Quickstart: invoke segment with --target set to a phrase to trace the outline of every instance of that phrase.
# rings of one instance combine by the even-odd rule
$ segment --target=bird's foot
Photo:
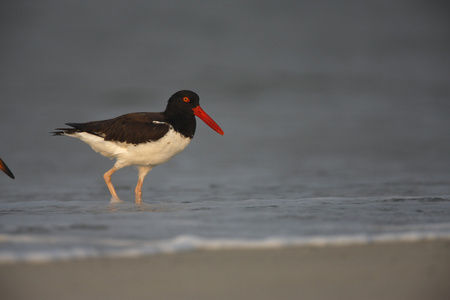
[[[135,197],[135,204],[140,204],[138,205],[142,204],[142,193],[138,193],[140,194],[136,194]]]
[[[116,196],[112,196],[110,200],[110,203],[120,203],[124,202],[124,201],[120,199],[120,198]]]

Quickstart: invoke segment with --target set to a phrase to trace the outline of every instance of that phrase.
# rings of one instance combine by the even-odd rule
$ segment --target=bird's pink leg
[[[111,175],[117,171],[118,169],[114,167],[102,175],[108,188],[111,194],[114,199],[119,199],[118,195],[117,194],[111,181]]]
[[[144,180],[149,171],[153,168],[149,167],[139,167],[139,173],[138,182],[136,186],[135,193],[135,203],[137,204],[141,204],[142,202],[142,188]]]

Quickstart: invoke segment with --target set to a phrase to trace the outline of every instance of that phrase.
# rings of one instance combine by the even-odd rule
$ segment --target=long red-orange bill
[[[215,121],[205,112],[203,110],[200,106],[196,106],[198,107],[193,108],[194,114],[195,115],[201,119],[209,126],[214,130],[220,134],[223,135],[224,133],[223,131]]]
[[[15,178],[11,171],[10,170],[7,166],[0,157],[0,169],[4,172],[10,177],[13,179]]]

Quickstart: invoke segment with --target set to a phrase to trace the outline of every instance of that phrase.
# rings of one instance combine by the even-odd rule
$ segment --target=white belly
[[[168,161],[174,156],[184,150],[190,142],[192,138],[187,138],[178,133],[173,130],[169,130],[167,134],[157,141],[143,143],[137,145],[112,141],[106,141],[101,137],[83,132],[78,132],[69,136],[75,137],[90,145],[94,151],[95,151],[106,157],[117,160],[115,167],[120,168],[132,165],[153,167]]]

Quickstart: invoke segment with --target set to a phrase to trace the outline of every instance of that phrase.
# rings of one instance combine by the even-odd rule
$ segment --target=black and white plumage
[[[111,181],[111,175],[121,168],[132,165],[138,166],[139,178],[135,191],[136,197],[136,203],[141,203],[142,191],[142,185],[145,177],[154,166],[167,162],[174,156],[184,150],[193,138],[196,127],[195,115],[200,118],[213,129],[223,135],[223,130],[200,108],[198,95],[192,91],[182,90],[171,96],[164,112],[154,113],[147,112],[131,113],[107,120],[82,123],[65,123],[72,128],[57,128],[53,135],[65,135],[77,138],[90,145],[92,149],[104,156],[116,160],[114,166],[104,174],[104,178],[114,200],[119,199]]]

